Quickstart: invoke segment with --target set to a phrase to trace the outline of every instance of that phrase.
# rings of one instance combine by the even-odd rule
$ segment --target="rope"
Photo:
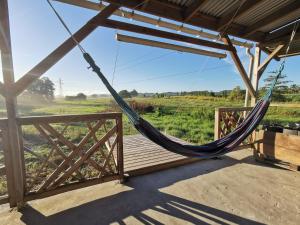
[[[66,30],[75,43],[78,47],[82,53],[86,53],[85,49],[84,49],[81,45],[76,39],[71,31],[63,19],[59,14],[50,1],[51,0],[46,0],[49,5],[53,11],[56,15],[59,20]]]
[[[270,88],[266,94],[264,98],[266,101],[266,99],[270,99],[272,95],[274,89],[278,81],[278,80],[281,76],[284,69],[287,57],[287,55],[290,49],[291,44],[296,34],[297,30],[299,26],[299,21],[295,23],[293,27],[293,30],[290,37],[287,48],[286,49],[285,54],[283,58],[283,61],[280,66],[278,70],[277,75],[275,76],[273,81],[270,87]]]
[[[229,27],[233,22],[237,14],[242,6],[246,1],[247,0],[243,0],[243,2],[242,0],[239,6],[230,20],[227,24],[225,28],[224,28],[222,32],[220,32],[219,36],[221,37],[225,34]]]
[[[119,56],[120,45],[121,44],[117,43],[116,53],[114,62],[114,66],[112,76],[112,80],[111,82],[113,87],[114,82],[116,69]],[[116,33],[117,35],[117,30]]]

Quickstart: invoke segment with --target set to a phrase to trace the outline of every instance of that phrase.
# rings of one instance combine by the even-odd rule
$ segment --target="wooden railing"
[[[220,138],[232,132],[245,118],[252,108],[250,107],[235,107],[237,108],[231,107],[224,107],[220,108],[216,108],[215,111],[215,140]],[[244,145],[252,144],[253,142],[253,137],[251,135],[244,141]]]
[[[24,150],[22,155],[24,172],[24,201],[40,198],[79,188],[117,179],[123,180],[123,154],[122,113],[102,113],[100,114],[74,115],[52,116],[24,117],[17,119],[20,131],[24,140],[20,140]],[[8,184],[13,182],[13,165],[9,164],[9,160],[5,167]],[[8,191],[9,197],[13,197],[14,190],[10,190],[15,186],[12,184]],[[9,159],[11,150],[4,147],[5,154]],[[5,125],[5,120],[2,120],[0,124]]]

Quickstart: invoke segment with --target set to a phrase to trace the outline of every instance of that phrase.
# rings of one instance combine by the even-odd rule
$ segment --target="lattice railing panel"
[[[82,183],[93,180],[100,182],[106,178],[120,177],[123,164],[120,150],[122,148],[120,140],[122,140],[121,121],[121,114],[118,113],[116,118],[107,116],[103,119],[102,114],[81,117],[80,116],[42,117],[36,120],[27,118],[21,120],[27,122],[22,127],[24,151],[26,182],[26,193],[40,193],[52,190],[73,184]]]
[[[240,123],[242,123],[252,108],[250,107],[241,107],[239,108],[217,108],[215,112],[215,139],[218,139],[225,136],[235,130]],[[251,134],[243,143],[244,144],[248,144],[253,143],[253,138]]]
[[[6,198],[7,194],[8,196],[7,181],[6,173],[5,162],[5,156],[3,143],[3,139],[6,131],[4,126],[0,126],[0,200]]]

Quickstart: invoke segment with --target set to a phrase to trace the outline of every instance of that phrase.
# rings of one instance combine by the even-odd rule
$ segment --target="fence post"
[[[219,139],[220,137],[220,128],[221,124],[220,117],[220,110],[221,109],[217,108],[215,110],[215,140]]]
[[[123,131],[122,118],[122,114],[119,114],[117,117],[116,121],[117,123],[117,155],[118,169],[119,179],[122,184],[124,181],[124,165],[123,148]]]

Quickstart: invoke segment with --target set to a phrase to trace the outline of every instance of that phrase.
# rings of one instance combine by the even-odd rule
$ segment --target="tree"
[[[35,95],[39,95],[43,97],[44,99],[49,100],[53,100],[54,98],[54,93],[55,87],[54,89],[54,84],[48,77],[44,77],[42,78],[37,80],[30,85],[27,89],[28,93]]]
[[[240,100],[244,99],[245,95],[244,91],[242,90],[241,90],[240,86],[235,87],[230,93],[229,96],[230,101],[231,100]]]
[[[135,89],[130,92],[131,97],[137,97],[138,95],[138,93]]]
[[[283,74],[278,78],[278,79],[275,87],[273,91],[273,93],[272,98],[276,101],[285,101],[285,97],[283,94],[287,92],[288,88],[288,84],[292,82],[293,81],[286,80],[287,76]],[[265,84],[263,88],[261,89],[264,91],[268,90],[272,84],[274,80],[277,75],[278,74],[274,73],[265,79],[264,80]]]
[[[289,89],[291,90],[289,91],[293,94],[295,94],[300,93],[300,86],[296,84],[292,84]]]
[[[87,98],[87,96],[86,95],[82,93],[79,93],[75,96],[67,96],[66,95],[65,100],[70,101],[75,101],[86,100]]]
[[[130,92],[129,92],[126,90],[121,90],[119,93],[119,95],[123,98],[131,98],[131,96]]]

